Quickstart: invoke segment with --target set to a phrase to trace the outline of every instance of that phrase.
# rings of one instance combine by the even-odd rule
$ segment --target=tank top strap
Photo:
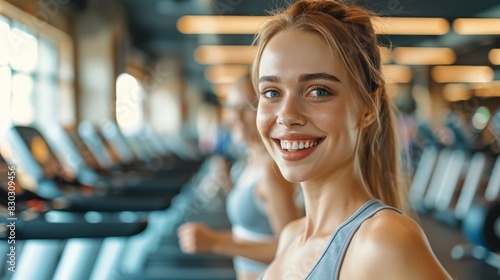
[[[371,199],[363,205],[350,217],[336,229],[329,239],[326,247],[322,254],[305,279],[337,279],[339,274],[341,265],[349,244],[354,235],[363,222],[373,216],[378,212],[385,209],[390,209],[401,213],[401,211],[395,208],[383,204],[377,199]]]

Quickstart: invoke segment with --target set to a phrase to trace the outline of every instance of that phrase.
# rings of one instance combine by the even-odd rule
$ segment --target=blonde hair
[[[375,120],[368,126],[360,130],[357,142],[357,153],[355,157],[357,176],[364,184],[371,195],[388,205],[398,208],[404,211],[409,211],[407,196],[407,186],[401,173],[399,142],[396,128],[395,111],[386,90],[386,86],[381,69],[381,56],[378,48],[376,35],[371,22],[371,13],[357,6],[349,6],[332,0],[300,0],[290,6],[285,10],[276,13],[261,29],[255,39],[257,46],[257,54],[253,63],[252,76],[253,87],[257,89],[257,82],[259,75],[259,66],[263,50],[271,39],[280,32],[289,29],[315,33],[322,36],[332,51],[338,52],[346,70],[357,90],[355,98],[367,107],[375,116]]]

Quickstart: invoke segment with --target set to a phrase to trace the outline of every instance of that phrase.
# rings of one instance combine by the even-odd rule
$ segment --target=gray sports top
[[[274,233],[269,220],[265,203],[258,198],[255,194],[255,190],[258,180],[262,174],[253,174],[254,177],[247,180],[239,178],[235,180],[235,185],[228,195],[226,204],[228,217],[232,225],[232,235],[245,240],[257,242],[262,242],[274,240]],[[242,257],[237,256],[233,258],[234,267],[237,272],[243,272],[250,273],[263,271],[267,268],[267,264],[258,262]],[[232,174],[238,170],[231,170]]]
[[[327,245],[319,259],[304,279],[317,280],[330,279],[334,280],[338,279],[341,265],[348,246],[352,238],[362,223],[383,209],[390,209],[401,213],[398,209],[385,205],[375,198],[367,202],[363,205],[350,217],[336,229],[328,240]],[[262,279],[262,274],[259,279]]]
[[[238,227],[255,234],[272,238],[274,235],[268,216],[265,204],[255,194],[255,190],[258,180],[261,176],[261,174],[253,174],[253,177],[248,180],[241,179],[241,171],[240,173],[240,178],[236,179],[233,189],[229,193],[227,197],[227,213],[233,227]]]

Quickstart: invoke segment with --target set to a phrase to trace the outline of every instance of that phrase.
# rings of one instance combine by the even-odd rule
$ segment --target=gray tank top
[[[231,191],[229,193],[227,197],[227,211],[228,217],[232,224],[233,228],[238,227],[250,232],[269,237],[274,236],[273,230],[270,224],[269,218],[265,208],[265,204],[254,194],[257,183],[257,177],[247,181],[238,180]]]
[[[304,279],[317,280],[330,279],[334,280],[338,279],[341,265],[348,246],[352,238],[363,222],[382,210],[386,209],[390,209],[401,213],[398,209],[385,205],[375,198],[367,202],[363,205],[350,217],[335,230],[329,239],[323,252],[319,259]],[[262,279],[263,274],[258,278]]]

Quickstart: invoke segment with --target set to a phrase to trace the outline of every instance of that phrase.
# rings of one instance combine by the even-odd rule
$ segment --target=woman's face
[[[308,33],[292,29],[288,29],[277,34],[268,43],[263,51],[259,67],[259,75],[258,88],[260,96],[257,115],[257,127],[266,147],[278,165],[285,178],[293,182],[300,182],[316,179],[326,178],[340,167],[353,163],[353,156],[359,124],[359,112],[354,104],[353,87],[338,54],[331,51],[326,42],[321,36],[314,33]]]
[[[255,141],[258,141],[258,137],[259,137],[256,126],[256,111],[252,104],[251,100],[255,100],[255,93],[249,81],[239,81],[231,89],[228,95],[225,106],[226,112],[225,117],[233,138],[236,142],[249,144]]]

